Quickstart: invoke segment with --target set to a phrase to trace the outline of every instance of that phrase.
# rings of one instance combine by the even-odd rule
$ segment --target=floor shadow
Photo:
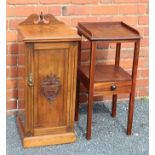
[[[84,136],[86,136],[86,130],[82,125],[81,127],[79,122],[77,122],[77,126],[79,130],[82,134]]]
[[[93,110],[93,114],[98,113],[109,113],[109,117],[111,117],[111,110],[103,103],[98,103],[94,104]],[[87,113],[87,104],[82,104],[81,106],[80,104],[79,114],[82,115],[86,115]],[[122,128],[125,133],[126,133],[127,129],[126,130],[127,126],[124,126],[121,121],[117,118],[117,116],[114,118],[113,118],[116,122],[118,125],[119,126]],[[86,135],[86,131],[85,127],[79,125],[81,124],[78,122],[77,121],[77,126],[82,133],[84,137]],[[127,125],[127,122],[126,123]]]
[[[93,109],[93,113],[111,113],[111,112],[108,107],[106,107],[104,103],[99,103],[101,104],[97,103],[95,105],[94,103]],[[84,104],[80,105],[79,113],[82,114],[87,114],[87,104]]]

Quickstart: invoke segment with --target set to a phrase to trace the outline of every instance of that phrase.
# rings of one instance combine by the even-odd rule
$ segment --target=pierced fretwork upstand
[[[117,94],[126,93],[130,94],[129,108],[128,121],[127,130],[127,134],[130,135],[132,130],[133,113],[134,107],[134,100],[136,80],[139,54],[140,42],[141,37],[138,31],[133,28],[122,22],[108,22],[88,23],[78,23],[78,31],[79,35],[86,37],[90,41],[91,45],[90,54],[90,65],[86,66],[80,65],[81,53],[81,49],[79,48],[78,72],[77,98],[76,105],[75,120],[78,121],[79,109],[79,94],[80,82],[82,82],[88,91],[88,97],[87,120],[87,131],[86,138],[91,140],[91,127],[92,123],[93,103],[93,96],[111,95],[113,96],[112,105],[112,117],[116,117]],[[116,50],[115,65],[95,65],[96,47],[96,42],[98,41],[112,43],[116,43]],[[134,55],[133,59],[132,76],[122,68],[120,66],[120,57],[121,43],[125,42],[134,42]]]

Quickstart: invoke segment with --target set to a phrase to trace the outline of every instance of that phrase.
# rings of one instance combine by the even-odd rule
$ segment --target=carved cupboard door
[[[34,104],[34,135],[38,135],[50,133],[54,132],[56,128],[56,130],[62,132],[68,130],[73,127],[74,120],[74,115],[75,95],[72,96],[70,92],[73,90],[75,91],[76,80],[77,48],[77,43],[72,42],[68,43],[63,42],[61,43],[35,43],[34,46]],[[71,93],[74,94],[76,93]]]

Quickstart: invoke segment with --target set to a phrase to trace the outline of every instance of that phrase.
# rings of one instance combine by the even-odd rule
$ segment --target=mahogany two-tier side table
[[[79,35],[83,36],[89,40],[91,45],[90,50],[90,65],[85,65],[81,64],[81,49],[79,49],[78,67],[77,88],[76,106],[75,119],[77,122],[79,115],[79,98],[80,82],[84,84],[88,92],[88,96],[87,119],[87,129],[86,138],[91,139],[92,114],[93,112],[93,96],[112,95],[112,117],[116,116],[117,94],[127,93],[130,94],[129,109],[128,118],[127,131],[128,136],[131,134],[133,117],[134,103],[135,91],[136,81],[138,62],[140,43],[141,36],[138,31],[126,24],[122,22],[98,22],[94,23],[88,22],[79,22],[78,25],[78,31]],[[103,65],[96,63],[96,44],[100,41],[107,43],[116,43],[116,52],[115,61],[114,65]],[[134,46],[134,51],[133,62],[132,73],[131,75],[120,66],[120,58],[121,44],[125,42],[133,42]]]
[[[73,143],[76,139],[76,135],[74,129],[75,104],[76,88],[77,62],[78,49],[78,45],[81,39],[77,32],[70,27],[66,25],[62,22],[57,20],[53,15],[40,13],[40,15],[34,14],[30,15],[26,20],[19,24],[18,28],[24,44],[25,50],[25,61],[24,90],[25,98],[23,104],[23,109],[18,114],[17,119],[17,123],[21,136],[24,148],[31,147],[49,145],[54,144]]]

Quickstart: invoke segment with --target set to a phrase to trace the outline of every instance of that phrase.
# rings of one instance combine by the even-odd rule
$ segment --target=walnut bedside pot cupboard
[[[25,98],[24,104],[25,104],[23,111],[19,112],[17,116],[17,123],[24,147],[31,147],[49,145],[56,144],[73,143],[76,139],[76,135],[74,129],[75,104],[76,90],[77,61],[78,49],[78,45],[81,39],[77,32],[62,22],[58,21],[53,15],[40,13],[42,15],[33,14],[24,21],[20,23],[18,28],[23,40],[25,47],[25,78],[24,82]]]
[[[133,113],[134,107],[134,100],[136,81],[138,62],[140,43],[141,36],[138,31],[133,28],[122,22],[98,22],[96,23],[82,22],[78,24],[78,34],[85,37],[89,40],[91,45],[90,50],[90,65],[84,65],[80,64],[81,52],[79,48],[78,64],[77,87],[76,106],[75,117],[75,121],[78,121],[79,115],[79,100],[80,82],[85,86],[88,92],[87,120],[87,129],[86,138],[91,140],[92,112],[93,114],[93,96],[112,95],[112,117],[116,117],[117,95],[119,94],[126,93],[130,94],[129,108],[128,119],[127,130],[127,134],[130,135],[132,130]],[[104,65],[96,64],[95,60],[96,52],[96,47],[97,41],[101,41],[107,43],[116,43],[116,47],[115,64],[113,65]],[[125,42],[133,42],[134,46],[134,53],[133,60],[132,75],[125,71],[120,65],[120,59],[121,43]]]

